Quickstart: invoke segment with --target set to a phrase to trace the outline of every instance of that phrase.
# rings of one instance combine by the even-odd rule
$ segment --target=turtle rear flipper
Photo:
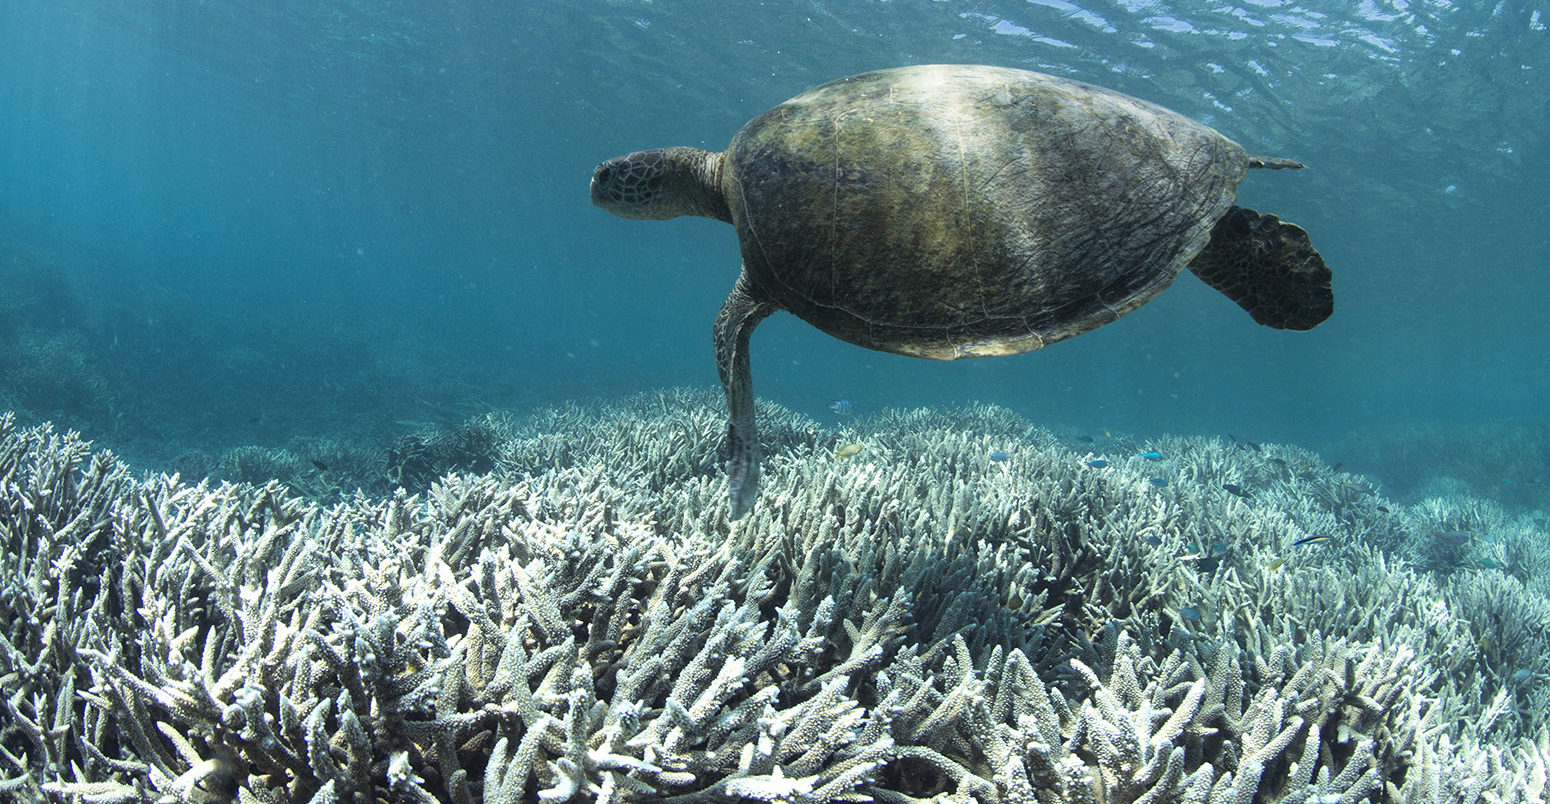
[[[1199,278],[1234,301],[1262,325],[1278,329],[1309,330],[1326,320],[1334,311],[1330,271],[1302,228],[1247,208],[1233,207],[1215,224],[1210,241],[1188,266]]]

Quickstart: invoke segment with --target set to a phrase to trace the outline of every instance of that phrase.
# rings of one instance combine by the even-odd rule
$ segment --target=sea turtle
[[[771,312],[785,309],[830,335],[870,349],[941,360],[1028,352],[1114,321],[1163,291],[1185,265],[1268,327],[1307,331],[1332,313],[1331,274],[1302,228],[1233,204],[1237,185],[1249,168],[1302,168],[1292,160],[1254,156],[1216,131],[1165,108],[1089,84],[1033,72],[989,66],[926,65],[874,71],[823,84],[755,117],[736,134],[724,154],[681,146],[630,153],[597,165],[590,186],[593,203],[624,218],[663,219],[693,214],[733,223],[741,245],[742,270],[713,327],[716,360],[729,407],[728,472],[731,517],[744,516],[757,496],[758,452],[749,358],[749,334]]]

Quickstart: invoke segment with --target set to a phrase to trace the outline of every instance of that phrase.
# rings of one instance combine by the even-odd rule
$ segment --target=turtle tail
[[[1274,215],[1234,206],[1215,225],[1209,242],[1188,266],[1204,282],[1232,299],[1260,324],[1278,329],[1306,331],[1325,321],[1333,312],[1332,276],[1322,257],[1312,246],[1304,229],[1280,220]]]

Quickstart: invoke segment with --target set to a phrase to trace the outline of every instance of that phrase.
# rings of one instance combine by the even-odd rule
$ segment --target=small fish
[[[1196,561],[1196,566],[1197,572],[1204,574],[1210,574],[1214,572],[1227,557],[1227,553],[1222,553],[1201,558]]]
[[[1087,461],[1086,465],[1093,468],[1106,468],[1110,463],[1105,459],[1099,458],[1093,460]]]
[[[1314,544],[1332,540],[1333,537],[1327,534],[1315,534],[1317,535],[1308,536],[1293,542],[1291,546],[1298,546],[1308,544]]]
[[[1377,505],[1377,510],[1382,513],[1391,513],[1390,509],[1382,505]]]
[[[1162,545],[1162,540],[1157,535],[1150,535],[1143,540],[1144,544],[1150,547],[1157,547]]]
[[[863,449],[863,445],[859,443],[850,443],[840,447],[835,451],[834,456],[837,459],[847,459],[858,455]]]
[[[1514,683],[1523,683],[1529,680],[1533,677],[1533,673],[1527,669],[1519,669],[1512,674],[1511,678]]]
[[[1149,480],[1154,486],[1163,487],[1167,486],[1168,482],[1167,478],[1158,476],[1149,478]]]
[[[1343,465],[1343,461],[1337,461],[1331,468],[1331,472],[1338,472]]]
[[[989,461],[994,462],[1003,462],[1008,461],[1012,458],[1011,454],[1003,451],[993,451],[987,456]]]
[[[1251,495],[1251,491],[1240,485],[1232,483],[1223,483],[1222,488],[1231,494],[1238,497],[1248,499]]]
[[[828,406],[829,410],[838,415],[851,415],[853,411],[853,405],[849,400],[843,399],[832,401]]]
[[[1077,441],[1085,443],[1094,443],[1094,438],[1090,435],[1081,435],[1076,438]]]
[[[320,460],[316,459],[310,459],[310,462],[320,471],[328,471],[328,465],[324,462]]]
[[[1140,453],[1139,457],[1143,458],[1150,461],[1159,461],[1163,459],[1162,453],[1155,451],[1149,451],[1147,452]]]
[[[1267,564],[1267,571],[1272,572],[1276,572],[1284,566],[1284,561],[1281,559],[1276,559]]]
[[[1178,608],[1178,614],[1183,619],[1192,622],[1200,622],[1202,618],[1202,614],[1199,608],[1190,606]]]

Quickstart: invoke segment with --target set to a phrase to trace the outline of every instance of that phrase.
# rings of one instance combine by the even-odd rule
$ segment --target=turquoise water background
[[[1037,421],[1090,430],[1221,434],[1322,445],[1353,433],[1543,417],[1550,388],[1546,188],[1550,179],[1550,7],[1543,3],[1340,2],[765,2],[574,0],[563,2],[222,2],[11,0],[0,9],[0,276],[7,284],[0,334],[14,357],[0,368],[0,400],[146,460],[243,444],[281,444],[298,433],[390,437],[411,423],[665,386],[715,384],[709,326],[738,269],[732,229],[709,220],[624,221],[590,206],[586,184],[597,161],[638,148],[685,144],[720,150],[749,117],[815,84],[860,71],[912,63],[976,62],[1040,70],[1112,87],[1202,120],[1255,152],[1304,160],[1309,171],[1252,174],[1239,201],[1304,225],[1335,273],[1336,315],[1310,334],[1268,331],[1191,276],[1124,320],[1033,355],[942,364],[874,353],[832,340],[786,314],[762,324],[753,342],[757,394],[830,422],[829,402],[850,399],[857,415],[889,406],[997,402]],[[39,377],[14,356],[25,352],[75,379]]]

